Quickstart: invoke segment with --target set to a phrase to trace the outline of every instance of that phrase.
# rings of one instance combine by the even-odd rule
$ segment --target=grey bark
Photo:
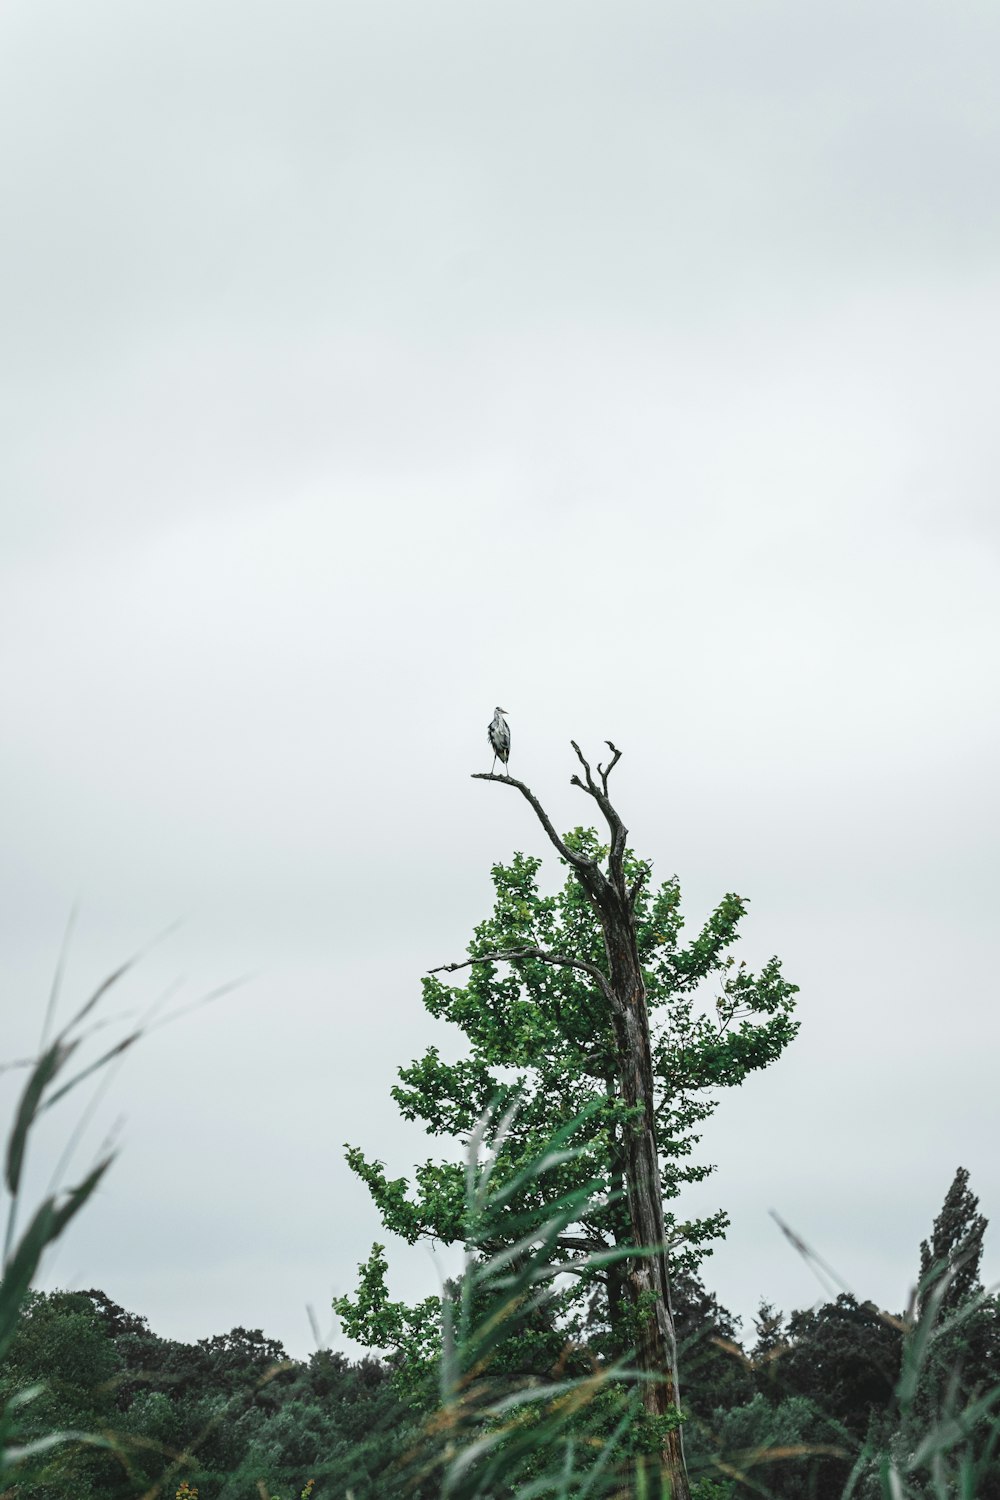
[[[607,965],[606,972],[580,961],[532,948],[488,955],[496,960],[530,956],[584,970],[598,980],[610,1003],[616,1046],[620,1095],[625,1105],[635,1110],[634,1123],[624,1128],[617,1143],[618,1166],[624,1176],[633,1243],[655,1253],[630,1261],[628,1273],[628,1302],[639,1311],[637,1365],[649,1378],[643,1382],[642,1397],[648,1414],[660,1418],[679,1406],[680,1396],[657,1141],[651,1046],[644,980],[638,952],[634,912],[635,900],[648,872],[643,870],[631,886],[627,886],[624,864],[628,831],[608,796],[608,780],[622,753],[608,740],[612,757],[607,766],[596,765],[596,778],[575,741],[571,743],[583,772],[570,780],[596,801],[611,833],[607,869],[564,844],[537,798],[524,783],[507,775],[475,773],[476,778],[512,785],[526,798],[558,854],[573,868],[602,925]],[[691,1500],[680,1427],[666,1433],[660,1456],[673,1500]],[[620,1305],[622,1288],[615,1286],[611,1298]]]

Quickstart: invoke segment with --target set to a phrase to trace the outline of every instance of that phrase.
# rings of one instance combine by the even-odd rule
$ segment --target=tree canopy
[[[360,1499],[389,1492],[396,1482],[392,1470],[407,1442],[407,1412],[390,1386],[387,1370],[372,1359],[353,1364],[342,1355],[318,1349],[307,1362],[289,1359],[279,1341],[242,1328],[189,1344],[158,1337],[141,1317],[125,1311],[101,1291],[30,1293],[11,1347],[0,1363],[0,1400],[40,1387],[21,1409],[18,1438],[26,1443],[58,1428],[105,1435],[107,1448],[73,1441],[43,1454],[32,1476],[18,1481],[17,1500],[124,1500],[155,1492],[170,1497],[188,1480],[203,1500],[258,1500],[263,1484],[268,1495],[297,1496],[312,1478],[327,1497],[351,1491]]]
[[[464,1055],[449,1062],[436,1044],[400,1071],[392,1094],[404,1118],[422,1122],[430,1135],[466,1142],[487,1107],[521,1101],[498,1171],[510,1175],[553,1130],[599,1102],[589,1120],[587,1150],[567,1168],[566,1188],[595,1175],[607,1177],[609,1199],[565,1236],[564,1251],[601,1250],[628,1242],[629,1219],[622,1201],[622,1135],[630,1120],[620,1096],[612,1018],[603,988],[582,968],[551,964],[531,954],[506,962],[480,961],[485,954],[522,949],[553,951],[597,968],[604,959],[602,929],[574,872],[551,894],[540,890],[541,860],[518,852],[509,864],[497,863],[492,870],[495,899],[492,914],[477,927],[468,948],[472,969],[465,985],[449,984],[433,973],[423,979],[423,1003],[431,1015],[456,1027],[465,1040]],[[638,886],[634,905],[638,946],[649,1010],[662,1197],[674,1203],[685,1185],[705,1178],[713,1168],[693,1158],[700,1127],[716,1107],[721,1093],[779,1057],[798,1029],[792,1011],[797,987],[784,978],[777,957],[754,973],[732,953],[748,903],[738,895],[726,894],[693,938],[684,942],[679,881],[673,877],[650,889],[650,866],[629,852],[625,857],[626,878]],[[412,1243],[422,1236],[453,1243],[461,1232],[463,1167],[451,1157],[426,1160],[411,1179],[390,1176],[382,1163],[349,1145],[346,1159],[372,1193],[385,1228]],[[383,1349],[393,1340],[386,1307],[395,1307],[396,1336],[404,1335],[405,1313],[384,1292],[384,1260],[377,1249],[364,1271],[359,1295],[334,1304],[353,1336]],[[672,1263],[692,1270],[728,1224],[723,1210],[701,1220],[666,1216]],[[604,1293],[611,1342],[622,1353],[631,1340],[613,1271],[579,1292]],[[608,853],[594,829],[577,828],[564,839],[568,847],[596,860]]]

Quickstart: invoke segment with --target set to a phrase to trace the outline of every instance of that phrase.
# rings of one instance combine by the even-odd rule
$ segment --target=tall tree
[[[537,879],[540,861],[521,855],[492,871],[498,897],[493,916],[476,929],[467,960],[444,969],[472,968],[467,988],[453,988],[431,975],[424,982],[424,1003],[432,1014],[458,1023],[472,1046],[469,1057],[450,1065],[434,1047],[401,1074],[393,1093],[405,1117],[422,1120],[431,1133],[466,1138],[489,1103],[519,1094],[523,1105],[497,1170],[510,1170],[559,1123],[570,1120],[597,1097],[603,1105],[591,1118],[589,1149],[567,1169],[567,1184],[602,1170],[610,1186],[609,1199],[562,1239],[566,1256],[632,1243],[660,1248],[660,1253],[601,1273],[611,1344],[620,1353],[633,1346],[643,1367],[658,1377],[643,1386],[650,1414],[656,1418],[678,1498],[686,1493],[674,1413],[677,1396],[676,1355],[665,1244],[677,1265],[692,1264],[725,1225],[725,1215],[678,1226],[662,1203],[712,1169],[690,1162],[698,1127],[715,1107],[718,1089],[736,1084],[780,1054],[797,1029],[791,1014],[796,987],[785,980],[774,958],[755,976],[728,954],[747,904],[734,894],[725,897],[693,942],[681,947],[680,893],[675,879],[649,890],[650,866],[630,853],[623,821],[608,796],[608,780],[621,755],[612,745],[610,763],[594,772],[574,743],[582,773],[571,780],[597,804],[608,828],[607,842],[583,828],[561,839],[537,798],[524,783],[503,774],[479,777],[513,787],[526,799],[571,876],[559,895],[540,896]],[[462,1169],[453,1162],[428,1162],[417,1169],[415,1189],[351,1146],[347,1160],[369,1186],[387,1227],[411,1241],[424,1234],[452,1243],[461,1231]],[[384,1347],[387,1322],[382,1263],[372,1255],[357,1300],[340,1299],[337,1311],[351,1319],[351,1332]],[[702,1005],[707,984],[716,986],[711,1014]]]
[[[956,1311],[983,1290],[979,1274],[983,1248],[983,1239],[989,1222],[978,1211],[979,1200],[969,1189],[969,1171],[960,1165],[948,1190],[940,1214],[935,1218],[930,1239],[920,1242],[920,1282],[922,1301],[935,1284],[947,1277],[947,1284],[941,1287],[939,1315]]]
[[[978,1212],[979,1200],[970,1190],[968,1169],[959,1166],[928,1239],[921,1243],[916,1322],[908,1335],[912,1350],[920,1349],[919,1372],[912,1403],[904,1424],[904,1433],[925,1432],[934,1424],[958,1420],[968,1433],[962,1449],[967,1463],[978,1465],[977,1494],[987,1500],[1000,1495],[1000,1457],[993,1459],[996,1399],[1000,1392],[1000,1304],[996,1296],[987,1296],[979,1275],[988,1220]],[[971,1414],[986,1397],[986,1410]]]

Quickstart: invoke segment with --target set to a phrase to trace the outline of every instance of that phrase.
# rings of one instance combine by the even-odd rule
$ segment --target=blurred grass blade
[[[55,1199],[48,1198],[40,1205],[20,1240],[13,1254],[3,1268],[3,1277],[0,1281],[0,1358],[4,1355],[15,1332],[22,1302],[34,1275],[45,1247],[52,1240],[55,1217]]]
[[[93,1193],[114,1159],[112,1154],[100,1161],[82,1182],[68,1192],[65,1202],[55,1208],[55,1235],[58,1236],[78,1212]]]
[[[47,1003],[39,1046],[40,1051],[44,1051],[47,1047],[49,1031],[53,1021],[61,990],[73,933],[78,915],[78,903],[75,902],[70,911],[59,952]]]
[[[24,1087],[8,1142],[5,1175],[6,1184],[13,1197],[18,1193],[29,1131],[41,1108],[41,1102],[45,1091],[79,1043],[57,1040],[39,1057]]]
[[[914,1471],[926,1465],[930,1459],[945,1452],[967,1438],[980,1419],[994,1411],[1000,1401],[1000,1384],[978,1399],[972,1402],[955,1415],[938,1421],[917,1447],[909,1462],[910,1471]]]
[[[64,1038],[99,1004],[101,1000],[125,975],[129,973],[154,946],[179,927],[180,922],[174,922],[140,948],[104,979],[62,1030],[59,1038]]]
[[[32,1282],[44,1251],[60,1234],[92,1194],[111,1163],[110,1157],[99,1163],[83,1181],[69,1192],[64,1203],[58,1204],[54,1197],[46,1198],[36,1211],[5,1268],[0,1287],[0,1358],[5,1351],[16,1329],[22,1301]]]
[[[136,1030],[125,1037],[55,1090],[40,1106],[38,1112],[42,1113],[51,1108],[79,1084],[129,1049],[143,1034],[141,1030]]]

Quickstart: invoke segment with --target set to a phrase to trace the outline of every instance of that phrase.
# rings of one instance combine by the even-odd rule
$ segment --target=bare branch
[[[576,742],[571,740],[571,744],[584,770],[586,778],[585,788],[576,775],[571,780],[571,784],[576,784],[596,796],[598,794],[598,790],[593,780],[590,766]]]
[[[611,844],[609,856],[609,872],[612,882],[622,899],[626,898],[623,864],[627,837],[627,830],[607,794],[607,779],[622,754],[616,749],[610,741],[606,741],[613,753],[613,758],[605,771],[598,764],[598,771],[601,777],[601,787],[594,782],[590,767],[575,741],[570,742],[585,772],[586,785],[575,774],[570,782],[584,790],[596,800],[601,809],[611,833]]]
[[[601,779],[602,787],[606,797],[608,794],[608,778],[621,757],[622,752],[616,748],[612,742],[609,740],[605,742],[613,754],[613,758],[605,769],[598,763],[597,769]]]
[[[518,789],[530,804],[553,845],[562,858],[572,865],[575,869],[596,872],[597,862],[568,847],[559,836],[540,802],[523,782],[509,776],[502,776],[489,773],[472,773],[474,779],[482,779],[508,784]]]
[[[479,963],[492,962],[513,962],[520,959],[533,957],[551,965],[573,968],[586,973],[597,981],[605,995],[610,998],[610,985],[606,975],[594,964],[563,955],[551,953],[536,947],[522,948],[486,953],[458,963],[445,964],[432,969],[428,973],[453,972]]]

